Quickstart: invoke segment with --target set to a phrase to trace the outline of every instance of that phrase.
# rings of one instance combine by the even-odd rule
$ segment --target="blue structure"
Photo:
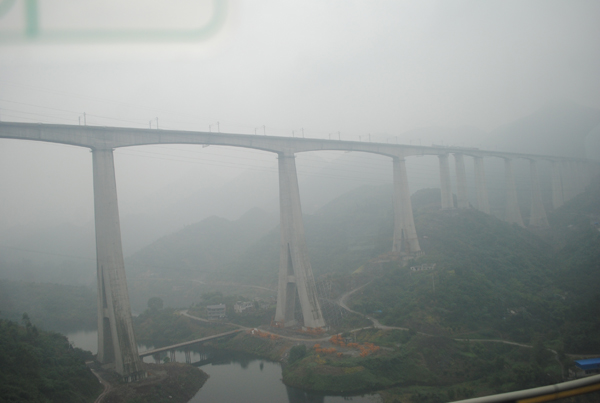
[[[592,359],[576,360],[575,362],[576,366],[582,370],[585,371],[586,374],[600,371],[600,358],[590,358]]]

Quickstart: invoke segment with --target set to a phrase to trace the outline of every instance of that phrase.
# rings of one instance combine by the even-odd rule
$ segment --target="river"
[[[188,403],[225,403],[239,401],[251,403],[257,402],[320,403],[338,403],[351,401],[357,403],[381,401],[377,395],[355,396],[334,396],[309,394],[301,390],[285,386],[281,380],[281,365],[277,362],[273,362],[247,354],[218,351],[213,349],[199,347],[191,350],[191,360],[193,365],[197,365],[210,376],[208,380],[196,395]],[[97,331],[79,331],[66,334],[74,346],[90,351],[95,354],[97,350]],[[185,352],[176,350],[175,358],[177,362],[185,362]],[[154,348],[153,346],[138,345],[139,350],[143,351]],[[154,362],[153,357],[145,357],[144,362]]]

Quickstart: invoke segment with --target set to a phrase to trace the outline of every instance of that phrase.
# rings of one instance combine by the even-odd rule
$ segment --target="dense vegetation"
[[[398,261],[382,262],[391,242],[391,194],[388,186],[365,186],[336,199],[313,215],[305,217],[306,235],[313,269],[318,282],[327,275],[333,299],[370,277],[383,276],[351,298],[355,310],[375,315],[385,324],[412,328],[433,334],[460,337],[502,338],[529,343],[539,335],[551,347],[569,352],[595,352],[600,350],[599,296],[594,285],[600,283],[600,234],[589,222],[600,218],[600,185],[596,185],[548,216],[553,229],[540,235],[472,209],[450,213],[439,210],[439,189],[422,190],[412,196],[416,227],[425,256],[403,267]],[[236,282],[267,285],[275,282],[278,264],[278,231],[274,230],[224,264],[221,271],[213,273],[214,279],[234,278]],[[192,304],[200,303],[194,310],[201,316],[204,294],[199,291],[180,287]],[[232,312],[228,317],[241,324],[252,326],[265,318],[237,317]],[[411,272],[409,267],[436,263],[435,270]],[[220,299],[231,309],[233,298]],[[170,284],[163,284],[162,291],[170,289]],[[377,273],[374,269],[374,261],[379,261]]]
[[[286,384],[323,392],[352,393],[384,389],[396,386],[408,387],[412,385],[437,387],[437,402],[457,398],[467,398],[482,390],[489,393],[526,388],[561,380],[561,367],[551,354],[539,344],[532,349],[493,343],[458,342],[448,338],[423,336],[405,331],[383,331],[375,329],[359,333],[357,341],[374,343],[388,348],[363,357],[351,354],[343,348],[338,349],[345,353],[319,353],[313,348],[305,349],[301,345],[290,350],[289,363],[283,370],[283,379]]]
[[[434,334],[467,337],[503,338],[516,341],[531,342],[537,337],[541,337],[552,346],[569,352],[592,353],[600,351],[600,295],[597,290],[600,279],[600,233],[590,224],[600,203],[599,185],[552,214],[553,231],[545,235],[545,240],[527,230],[473,210],[467,210],[449,214],[424,203],[416,215],[417,230],[421,237],[425,256],[411,262],[406,266],[388,263],[389,270],[380,278],[375,280],[353,299],[353,309],[378,316],[384,324],[408,327]],[[412,272],[410,267],[436,264],[434,269]],[[435,198],[422,193],[416,197],[423,200]]]
[[[411,327],[440,334],[462,333],[489,328],[509,332],[508,337],[526,342],[534,331],[541,331],[554,327],[553,311],[562,309],[562,301],[554,296],[560,293],[552,284],[548,268],[551,263],[547,252],[548,246],[524,229],[511,226],[492,217],[469,209],[453,217],[441,212],[427,213],[427,220],[419,217],[419,232],[429,238],[423,245],[426,255],[406,266],[396,266],[364,290],[354,301],[354,308],[359,311],[370,313],[381,311],[379,315],[385,324]],[[436,264],[435,269],[413,272],[409,267]]]
[[[43,329],[64,332],[83,329],[95,329],[97,325],[97,300],[95,287],[45,283],[24,282],[18,281],[0,280],[0,313],[1,317],[15,321],[19,320],[24,312],[28,313],[33,323]]]
[[[97,379],[85,365],[85,361],[93,358],[91,353],[70,346],[67,338],[57,333],[41,331],[31,324],[28,317],[23,315],[23,327],[12,321],[0,320],[0,401],[6,402],[92,402],[102,389]]]
[[[369,186],[352,191],[304,220],[312,265],[318,281],[326,280],[333,299],[365,282],[373,281],[350,298],[352,309],[374,316],[386,325],[411,328],[412,333],[366,331],[360,336],[389,350],[366,357],[317,356],[312,348],[295,347],[291,352],[285,376],[289,384],[324,391],[374,390],[399,385],[421,387],[442,385],[442,392],[417,390],[413,394],[415,401],[439,401],[538,385],[561,379],[560,365],[546,354],[545,347],[554,348],[565,365],[564,353],[600,353],[600,239],[597,223],[600,219],[600,183],[549,215],[552,229],[538,234],[473,210],[447,212],[439,210],[439,190],[423,190],[412,196],[416,226],[425,255],[404,265],[387,254],[392,237],[390,188]],[[192,267],[197,261],[210,268],[212,279],[264,285],[276,282],[279,259],[278,233],[276,229],[259,239],[246,233],[235,241],[237,250],[219,264],[230,233],[238,225],[214,219],[187,230],[188,240],[176,236],[153,248],[159,256],[168,245],[177,246],[178,262],[161,275],[175,273],[181,281],[163,278],[151,283],[145,273],[133,277],[134,288],[143,289],[145,295],[178,295],[194,304],[189,310],[201,317],[207,304],[226,303],[230,320],[248,326],[269,323],[273,307],[257,308],[255,314],[237,315],[232,312],[233,303],[247,298],[204,291],[183,278],[205,273]],[[4,282],[0,282],[0,309],[3,315],[17,318],[26,310],[44,327],[57,324],[81,327],[85,316],[91,328],[96,324],[95,291],[91,288]],[[177,315],[173,308],[164,308],[161,299],[152,298],[146,311],[133,320],[139,342],[161,346],[231,330],[228,325],[199,322]],[[224,348],[237,349],[276,357],[287,347],[285,341],[274,342],[243,336],[214,343]],[[457,338],[503,339],[533,344],[533,350],[491,343],[457,342]],[[206,249],[192,253],[194,245],[209,237],[211,225],[219,231]],[[364,323],[350,322],[345,329],[364,327]],[[411,271],[411,266],[429,266],[424,271]],[[415,336],[417,330],[437,337]],[[158,257],[147,261],[161,264]]]
[[[569,352],[585,352],[600,353],[600,292],[597,287],[600,282],[600,208],[600,180],[597,179],[586,191],[578,196],[549,217],[552,228],[552,241],[560,248],[556,254],[556,261],[558,268],[557,278],[556,282],[564,292],[566,300],[569,304],[563,316],[564,321],[560,331],[563,337],[565,350]]]

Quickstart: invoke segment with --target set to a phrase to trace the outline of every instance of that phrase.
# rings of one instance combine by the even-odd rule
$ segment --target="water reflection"
[[[325,403],[325,397],[323,396],[308,394],[310,393],[297,389],[286,386],[289,403]]]
[[[375,396],[356,396],[348,397],[315,395],[298,389],[285,386],[281,381],[281,368],[279,362],[273,362],[244,353],[226,352],[202,346],[192,346],[188,349],[175,351],[174,354],[166,352],[154,357],[144,357],[144,361],[149,363],[162,362],[166,358],[184,363],[190,362],[194,365],[202,368],[211,377],[189,403],[201,403],[242,401],[247,403],[260,402],[318,403],[367,402],[381,401]],[[97,348],[97,331],[91,332],[74,332],[66,335],[75,346],[89,350],[95,353]],[[141,352],[154,348],[154,346],[139,345],[137,349]]]
[[[315,394],[298,389],[286,386],[286,389],[289,403],[329,403],[346,401],[359,402],[379,402],[381,401],[379,397],[374,395],[360,396],[330,396]]]
[[[210,356],[210,363],[199,365],[210,377],[202,388],[189,403],[210,402],[219,402],[242,401],[251,403],[258,402],[321,403],[335,403],[348,401],[359,402],[369,402],[380,401],[377,396],[354,396],[350,397],[318,395],[284,385],[281,381],[281,368],[279,362],[272,362],[244,353],[218,351],[206,349],[204,353]]]

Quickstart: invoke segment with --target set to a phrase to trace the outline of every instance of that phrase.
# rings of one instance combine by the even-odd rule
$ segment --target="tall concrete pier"
[[[580,172],[583,178],[584,182],[584,189],[591,184],[592,180],[592,176],[591,171],[587,164],[585,162],[581,162],[580,165]]]
[[[314,328],[324,327],[325,323],[318,300],[316,288],[305,239],[296,167],[294,153],[281,152],[278,159],[280,200],[280,266],[275,321],[286,326],[293,326],[296,322],[294,318],[296,295],[299,299],[305,326]]]
[[[559,163],[552,161],[551,164],[551,176],[552,198],[552,203],[554,210],[560,207],[564,204],[563,191],[563,187],[561,181],[561,176],[559,167]]]
[[[587,180],[587,178],[585,166],[582,162],[575,162],[574,164],[576,168],[576,172],[578,188],[577,191],[578,194],[584,192],[589,183]]]
[[[394,208],[394,223],[393,252],[402,252],[406,254],[413,254],[421,252],[417,234],[415,228],[411,201],[406,168],[405,158],[393,158],[393,174],[394,194],[393,198]]]
[[[572,199],[576,194],[576,188],[575,183],[576,179],[571,165],[569,161],[564,161],[561,165],[561,176],[563,179],[562,184],[563,182],[563,189],[564,201],[566,202]]]
[[[457,208],[461,209],[465,209],[469,206],[467,193],[466,174],[464,159],[463,154],[454,154],[456,170],[457,182]]]
[[[144,371],[139,357],[133,329],[125,273],[122,247],[113,154],[112,149],[93,149],[92,153],[93,157],[93,179],[97,262],[98,290],[98,351],[97,358],[101,363],[113,366],[116,371],[128,380],[134,380],[144,376]]]
[[[512,167],[512,160],[508,158],[504,158],[505,166],[506,188],[506,221],[510,223],[515,223],[521,226],[524,226],[521,214],[518,203],[515,179],[514,174]]]
[[[489,202],[486,184],[485,171],[483,157],[476,156],[474,159],[474,163],[475,177],[477,196],[478,209],[486,214],[490,214]]]
[[[450,175],[449,161],[448,154],[438,154],[439,162],[440,175],[441,201],[442,210],[453,209],[454,207],[453,197],[451,188]]]
[[[539,176],[537,170],[537,165],[535,160],[531,159],[530,162],[531,188],[531,206],[529,224],[531,227],[542,228],[548,228],[549,224],[542,201],[541,186],[540,187]]]

